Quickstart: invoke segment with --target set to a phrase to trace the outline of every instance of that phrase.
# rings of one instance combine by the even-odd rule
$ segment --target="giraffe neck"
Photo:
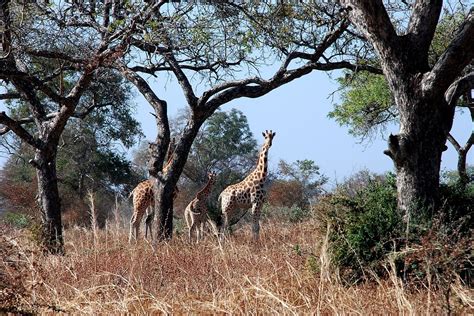
[[[196,197],[199,199],[201,199],[205,198],[209,195],[212,184],[212,182],[210,178],[209,180],[205,186],[202,190],[198,192]]]
[[[266,144],[264,144],[259,155],[259,157],[256,168],[253,173],[253,174],[257,176],[258,179],[265,180],[268,172],[268,167],[267,169],[268,161],[268,152],[270,147]]]

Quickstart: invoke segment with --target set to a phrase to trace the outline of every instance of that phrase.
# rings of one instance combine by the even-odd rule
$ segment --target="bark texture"
[[[433,210],[438,200],[439,176],[442,152],[446,149],[446,141],[453,122],[455,106],[446,100],[445,94],[466,67],[473,59],[472,38],[474,38],[474,14],[472,10],[446,50],[435,64],[430,68],[428,61],[428,50],[431,44],[442,7],[442,1],[415,1],[406,33],[398,35],[381,0],[369,1],[343,0],[342,5],[348,10],[350,19],[364,36],[374,47],[380,59],[382,68],[395,99],[400,115],[400,130],[398,135],[390,135],[388,144],[389,148],[384,152],[393,159],[397,174],[398,208],[409,216],[411,210],[418,212],[422,211]]]
[[[59,196],[58,185],[56,171],[56,157],[55,153],[48,156],[44,155],[42,152],[38,151],[35,158],[35,161],[38,165],[36,169],[38,185],[38,204],[41,210],[43,230],[43,242],[46,250],[53,254],[64,254],[63,244],[60,197]]]

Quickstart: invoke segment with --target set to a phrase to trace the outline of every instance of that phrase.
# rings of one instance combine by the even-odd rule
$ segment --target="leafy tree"
[[[445,144],[453,122],[455,106],[459,97],[473,82],[474,74],[469,71],[469,64],[473,61],[474,51],[470,48],[471,40],[474,36],[474,11],[462,12],[462,23],[439,57],[431,59],[430,52],[443,5],[442,0],[435,3],[419,1],[407,5],[412,11],[408,23],[395,24],[396,17],[390,18],[388,7],[381,1],[341,1],[343,7],[348,10],[350,20],[361,34],[374,48],[394,99],[400,122],[400,134],[389,136],[389,149],[384,152],[393,160],[397,173],[398,207],[405,212],[412,210],[432,210],[438,200],[438,195],[441,155],[446,148]]]
[[[34,150],[34,156],[29,162],[35,167],[38,185],[38,202],[42,217],[45,248],[52,253],[63,253],[61,209],[57,176],[57,156],[62,134],[70,117],[84,117],[95,109],[109,104],[95,102],[97,98],[82,98],[97,78],[107,79],[111,70],[98,69],[123,54],[127,36],[125,31],[116,31],[112,24],[116,21],[116,11],[112,12],[111,2],[98,3],[91,14],[84,14],[77,2],[65,3],[36,2],[26,3],[9,0],[0,3],[0,17],[2,26],[0,70],[1,85],[8,91],[0,96],[0,100],[19,99],[27,104],[27,114],[18,116],[0,112],[0,136],[12,132]],[[101,26],[95,34],[87,26],[95,23]],[[88,21],[81,23],[77,17],[83,17]],[[126,32],[134,31],[133,27]]]
[[[334,110],[329,113],[329,117],[334,118],[338,123],[349,127],[349,132],[355,136],[364,139],[372,136],[379,131],[383,133],[387,124],[398,121],[398,111],[393,97],[387,82],[383,76],[363,71],[350,73],[346,71],[345,76],[338,79],[340,87],[342,103],[335,106]],[[456,33],[456,29],[462,24],[464,16],[458,9],[452,13],[448,12],[444,15],[437,26],[428,56],[430,65],[434,65]],[[474,134],[466,141],[465,145],[460,144],[452,135],[448,133],[448,139],[458,153],[458,164],[459,182],[464,188],[469,180],[466,170],[467,153],[474,142]],[[468,106],[465,95],[457,100],[456,106],[460,108],[467,108],[471,113],[472,120],[474,125],[474,108]],[[468,66],[468,72],[473,66]]]
[[[256,98],[264,95],[285,84],[316,70],[353,69],[373,69],[370,65],[358,65],[342,58],[350,53],[342,52],[349,49],[351,34],[340,39],[349,24],[336,4],[320,2],[295,6],[271,1],[250,2],[239,5],[231,1],[189,6],[181,2],[170,11],[165,2],[156,2],[152,18],[141,24],[141,32],[134,35],[130,42],[130,53],[114,62],[113,67],[119,70],[133,84],[155,110],[158,133],[156,140],[151,147],[150,175],[155,181],[155,196],[157,212],[159,219],[159,238],[171,238],[173,213],[172,196],[173,190],[184,168],[193,143],[204,122],[221,106],[242,97]],[[171,135],[166,103],[139,74],[170,75],[178,81],[186,100],[186,105],[191,113],[177,142],[175,151],[169,167],[163,173],[163,163]],[[276,63],[280,65],[267,80],[259,73],[259,69]],[[125,23],[117,28],[129,29],[128,18],[136,14],[133,7],[124,9]],[[193,87],[192,78],[202,78],[201,85]],[[335,55],[327,53],[332,48],[339,50]]]
[[[383,133],[386,125],[392,122],[398,122],[398,115],[393,98],[385,78],[381,75],[362,71],[353,73],[346,72],[344,76],[337,79],[340,91],[341,104],[335,105],[335,109],[327,115],[336,120],[340,125],[349,127],[349,132],[355,136],[364,139],[372,136],[378,132]]]
[[[304,159],[306,160],[298,160],[290,164],[283,160],[280,160],[278,167],[278,178],[274,180],[269,192],[269,202],[272,204],[280,204],[283,206],[290,207],[295,204],[301,208],[308,208],[311,203],[321,194],[323,185],[327,182],[327,177],[320,174],[319,168],[313,160]]]
[[[57,157],[57,175],[62,202],[62,213],[66,214],[71,222],[78,224],[82,222],[87,222],[88,206],[85,198],[88,191],[92,191],[99,195],[98,207],[101,223],[106,218],[108,209],[112,209],[111,203],[115,194],[130,190],[130,185],[135,184],[138,178],[124,154],[118,153],[118,146],[130,147],[141,134],[138,123],[132,116],[133,108],[130,104],[130,87],[118,76],[111,74],[106,81],[98,81],[93,83],[81,102],[94,95],[98,96],[96,102],[109,102],[115,106],[102,107],[91,113],[83,119],[72,118],[62,134]],[[36,209],[34,199],[27,200],[22,202],[17,200],[21,196],[33,196],[37,186],[31,186],[31,182],[35,177],[34,168],[25,163],[34,156],[34,152],[16,139],[9,145],[12,155],[4,168],[3,176],[0,182],[0,194],[4,199],[9,209],[18,210],[33,215],[31,210]],[[17,102],[10,105],[13,112],[20,112],[27,106],[21,102]],[[9,186],[14,184],[17,192],[18,198]]]

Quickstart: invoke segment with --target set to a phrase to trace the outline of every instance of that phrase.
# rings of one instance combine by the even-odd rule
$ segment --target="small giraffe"
[[[192,242],[192,235],[193,231],[196,231],[196,243],[203,237],[204,231],[204,226],[207,220],[207,199],[211,191],[211,186],[215,183],[216,179],[216,174],[211,172],[208,175],[208,181],[202,190],[198,192],[195,198],[190,202],[186,208],[184,213],[189,232],[189,241]]]
[[[145,238],[147,238],[149,230],[152,239],[152,223],[155,215],[154,204],[154,194],[153,189],[156,179],[152,178],[147,180],[146,180],[139,183],[130,194],[130,198],[133,194],[133,214],[130,221],[129,243],[131,240],[133,235],[133,231],[135,228],[135,239],[138,239],[139,231],[139,226],[146,211],[145,230]],[[167,156],[168,158],[166,166],[162,169],[165,173],[171,164],[172,158],[172,153],[174,149],[174,138],[170,143],[167,152]],[[173,192],[173,200],[175,200],[179,192],[177,185]]]
[[[265,140],[260,153],[256,168],[241,182],[229,186],[220,194],[219,199],[221,202],[221,208],[224,220],[223,227],[224,232],[227,232],[229,228],[229,220],[236,215],[236,210],[252,208],[252,230],[254,240],[258,240],[260,227],[259,221],[261,208],[262,208],[266,195],[266,193],[263,186],[267,176],[267,171],[268,151],[272,144],[272,140],[276,133],[275,133],[270,130],[263,133]]]

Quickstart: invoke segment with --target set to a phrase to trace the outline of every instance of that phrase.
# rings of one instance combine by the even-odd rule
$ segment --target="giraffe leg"
[[[139,226],[140,222],[138,218],[137,214],[134,214],[131,219],[130,223],[130,227],[129,242],[131,242],[133,234],[134,230],[135,232],[135,240],[139,239],[138,238],[139,230]]]
[[[259,240],[259,236],[260,226],[259,222],[261,210],[261,205],[257,204],[253,204],[252,207],[252,228],[253,238],[256,242],[257,241]]]
[[[129,242],[130,244],[133,237],[131,236],[133,236],[133,232],[136,220],[136,214],[134,213],[131,218],[130,223],[129,240]]]
[[[194,242],[193,241],[193,235],[194,235],[196,239],[196,243],[198,240],[198,235],[197,226],[195,222],[193,220],[193,222],[190,229],[189,234],[190,243]]]
[[[145,238],[149,237],[148,236],[148,230],[150,233],[150,238],[153,239],[152,229],[152,225],[154,220],[155,211],[154,208],[151,208],[151,211],[150,208],[150,206],[147,210],[147,218],[146,216],[145,223]]]
[[[200,239],[203,239],[204,237],[204,233],[205,221],[203,220],[201,220],[200,227]]]

